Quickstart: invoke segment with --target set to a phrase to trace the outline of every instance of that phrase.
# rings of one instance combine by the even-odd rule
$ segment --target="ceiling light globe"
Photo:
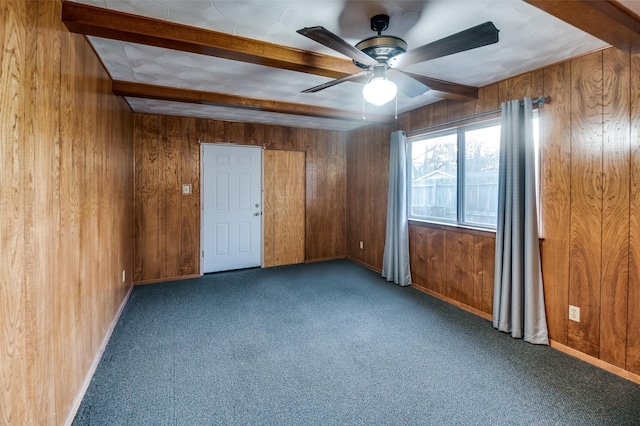
[[[397,85],[391,81],[384,78],[374,78],[363,87],[363,95],[365,100],[373,105],[380,106],[385,104],[394,99],[397,94]]]

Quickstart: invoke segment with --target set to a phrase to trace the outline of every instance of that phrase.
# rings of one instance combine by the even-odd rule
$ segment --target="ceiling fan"
[[[303,91],[303,93],[313,93],[346,81],[354,81],[367,82],[362,92],[366,100],[376,105],[382,105],[394,99],[398,88],[407,96],[413,98],[426,92],[429,87],[400,70],[402,67],[496,43],[499,31],[492,22],[486,22],[414,49],[407,51],[407,43],[399,37],[381,34],[389,27],[389,15],[381,14],[371,17],[371,29],[377,32],[377,36],[365,39],[353,46],[321,26],[309,27],[298,30],[298,33],[349,57],[363,71],[319,85]]]

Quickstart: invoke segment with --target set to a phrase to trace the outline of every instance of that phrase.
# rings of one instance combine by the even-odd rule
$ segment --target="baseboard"
[[[80,389],[63,423],[66,426],[71,426],[91,381],[112,334],[119,319],[128,301],[134,287],[135,286],[131,285],[107,331],[90,367],[87,373]]]
[[[378,273],[381,273],[381,269],[373,266],[367,263],[353,257],[349,256],[345,256],[348,260],[352,261],[370,269]]]
[[[605,370],[611,373],[629,380],[638,384],[640,384],[640,375],[632,373],[624,369],[579,351],[558,342],[551,340],[549,346],[555,349]]]
[[[492,321],[492,315],[477,309],[445,296],[421,286],[414,283],[411,285],[416,289],[429,295],[444,301],[466,311],[470,312],[487,320]]]
[[[319,258],[312,259],[308,259],[303,263],[314,263],[328,261],[334,260],[345,259],[345,256],[335,256],[331,257]]]
[[[156,279],[152,279],[137,281],[134,282],[134,285],[140,285],[153,284],[172,281],[184,280],[185,279],[198,278],[202,275],[198,274],[190,274],[192,275],[187,275],[172,277],[160,278]]]

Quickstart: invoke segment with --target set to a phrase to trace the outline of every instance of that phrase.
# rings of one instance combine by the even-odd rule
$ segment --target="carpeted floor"
[[[373,272],[346,260],[220,273],[190,280],[136,287],[113,334],[77,414],[74,425],[255,425],[506,424],[640,424],[640,386],[549,348],[531,345],[494,330],[491,323],[411,288],[402,288],[389,283]]]

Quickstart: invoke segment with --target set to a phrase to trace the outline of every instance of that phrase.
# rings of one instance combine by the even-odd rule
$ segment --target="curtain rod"
[[[495,114],[501,112],[501,109],[495,109],[495,110],[483,112],[466,117],[450,120],[446,122],[441,123],[432,125],[414,130],[407,133],[407,135],[411,135],[435,128],[446,126],[460,122],[482,117]],[[543,104],[552,102],[550,96],[541,96],[537,98],[532,100],[533,105],[539,106]]]

